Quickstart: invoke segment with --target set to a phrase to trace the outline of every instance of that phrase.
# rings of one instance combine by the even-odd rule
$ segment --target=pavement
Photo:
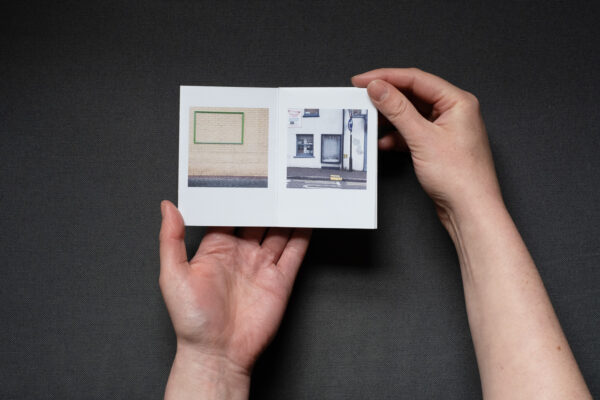
[[[366,172],[360,171],[351,171],[334,169],[310,168],[288,167],[287,170],[287,179],[306,180],[317,180],[321,181],[325,180],[330,181],[332,175],[337,176],[343,181],[352,182],[362,182],[366,183]]]
[[[287,188],[331,188],[354,189],[366,189],[366,172],[360,171],[351,171],[332,169],[287,167]],[[267,177],[247,177],[217,176],[188,176],[188,187],[249,187],[264,188],[268,187],[268,181]]]
[[[268,185],[268,181],[267,177],[243,177],[221,176],[188,176],[188,187],[257,187],[266,188]]]

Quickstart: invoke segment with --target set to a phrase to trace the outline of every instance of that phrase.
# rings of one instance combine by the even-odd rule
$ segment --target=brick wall
[[[268,173],[268,109],[256,108],[219,108],[195,107],[190,109],[189,146],[189,154],[188,175],[193,176],[247,176],[266,177]],[[242,117],[243,119],[243,144],[242,141]],[[212,112],[226,112],[224,113],[205,113]],[[194,113],[201,110],[203,113]]]

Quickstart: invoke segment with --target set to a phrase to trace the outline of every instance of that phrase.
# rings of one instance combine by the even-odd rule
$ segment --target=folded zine
[[[187,225],[218,226],[271,226],[375,229],[377,225],[377,112],[364,89],[354,88],[251,88],[182,86],[180,93],[179,197],[178,206]]]

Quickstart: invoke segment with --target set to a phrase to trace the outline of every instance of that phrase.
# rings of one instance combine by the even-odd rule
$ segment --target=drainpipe
[[[368,114],[363,115],[364,135],[364,155],[363,168],[363,172],[365,172],[367,167],[367,157],[368,151],[367,146],[368,142],[367,137],[368,131],[367,127],[368,123]]]
[[[349,171],[352,171],[352,130],[350,129],[350,125],[348,122],[348,127],[350,132],[349,135]],[[349,123],[351,120],[352,116],[352,112],[349,108]]]
[[[343,158],[344,150],[343,152],[345,133],[345,109],[342,109],[342,126],[341,124],[342,129],[341,148],[341,160],[339,168],[339,170],[343,170]]]

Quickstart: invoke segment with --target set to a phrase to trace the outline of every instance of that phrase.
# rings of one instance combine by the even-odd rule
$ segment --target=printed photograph
[[[192,107],[190,113],[188,175],[188,187],[253,187],[266,188],[268,184],[268,140],[269,112],[268,108],[202,108]]]
[[[287,188],[312,189],[320,188],[339,189],[366,189],[367,173],[367,110],[355,109],[326,109],[306,108],[306,109],[288,109],[287,136]]]

